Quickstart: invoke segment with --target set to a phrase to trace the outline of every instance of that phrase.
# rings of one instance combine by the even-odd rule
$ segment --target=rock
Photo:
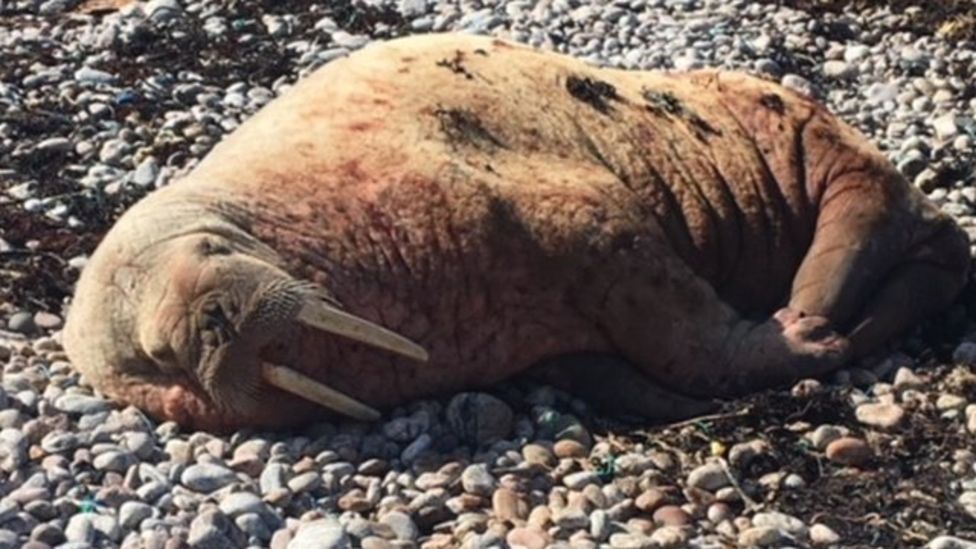
[[[143,8],[144,12],[153,22],[158,23],[164,22],[182,16],[183,12],[182,8],[177,0],[149,0]]]
[[[959,129],[957,125],[955,113],[948,113],[932,120],[931,122],[936,138],[942,141],[947,141],[956,137],[959,133]]]
[[[841,538],[836,532],[827,526],[819,523],[811,526],[809,532],[810,541],[815,545],[834,545],[840,542]]]
[[[899,405],[892,403],[866,403],[858,406],[855,411],[856,418],[863,424],[880,428],[891,428],[897,426],[902,420],[905,414],[904,410]]]
[[[527,463],[549,467],[556,465],[556,459],[553,453],[547,447],[537,444],[527,444],[522,449],[522,455]]]
[[[965,412],[966,422],[967,431],[971,433],[976,434],[976,404],[970,404],[965,408]]]
[[[753,517],[752,522],[753,526],[773,528],[790,535],[791,537],[799,539],[805,539],[808,534],[808,528],[802,520],[787,514],[778,512],[765,512],[763,513],[758,513]]]
[[[233,471],[222,466],[213,464],[197,464],[187,467],[180,478],[181,483],[188,488],[197,492],[208,493],[217,490],[234,482],[237,477]]]
[[[691,518],[681,507],[674,505],[666,505],[658,508],[653,514],[652,517],[655,523],[659,525],[670,526],[683,526],[690,523]]]
[[[958,498],[958,502],[969,515],[976,518],[976,491],[963,492]]]
[[[967,404],[966,398],[952,394],[945,393],[938,396],[935,404],[937,409],[940,411],[957,410],[963,409]]]
[[[301,525],[295,535],[287,545],[287,549],[337,549],[350,547],[350,540],[343,527],[336,519],[328,518],[305,523]]]
[[[639,509],[646,512],[649,512],[654,510],[667,500],[666,495],[660,490],[653,488],[651,488],[641,493],[635,500],[634,505]]]
[[[566,458],[583,458],[587,456],[588,452],[587,448],[583,444],[576,440],[570,439],[561,439],[563,440],[556,441],[553,446],[553,453],[556,457],[561,459]]]
[[[487,496],[493,492],[495,484],[495,480],[489,471],[486,464],[475,464],[469,466],[462,472],[461,479],[462,486],[465,492]]]
[[[12,314],[7,321],[7,329],[13,332],[28,335],[34,334],[37,330],[37,326],[31,313],[22,311]]]
[[[976,549],[976,541],[971,541],[952,536],[943,535],[932,539],[925,547],[928,549]]]
[[[524,504],[515,492],[507,488],[502,487],[495,490],[492,499],[492,509],[497,520],[510,520],[518,518],[524,518],[525,514]]]
[[[104,71],[85,66],[83,66],[74,73],[74,79],[80,83],[85,84],[110,84],[116,82],[116,76]]]
[[[664,526],[654,531],[650,536],[650,540],[654,545],[654,547],[671,548],[685,547],[685,544],[688,538],[686,531],[682,528],[671,526]]]
[[[925,383],[912,369],[905,367],[901,367],[896,372],[893,382],[893,386],[897,389],[909,389],[922,387]]]
[[[846,62],[837,60],[830,60],[825,62],[822,69],[824,74],[827,78],[838,79],[846,79],[856,76],[856,66],[851,65]]]
[[[123,529],[130,530],[138,530],[139,526],[143,520],[152,516],[153,512],[153,508],[149,505],[145,503],[137,501],[127,501],[120,506],[119,511],[119,522]]]
[[[969,366],[976,365],[976,343],[972,342],[963,342],[957,346],[953,353],[953,361],[958,364]]]
[[[250,513],[261,514],[269,511],[265,503],[256,495],[250,492],[239,492],[227,495],[220,501],[219,507],[220,511],[231,518],[235,518],[240,515]]]
[[[787,74],[782,77],[781,84],[784,86],[804,95],[810,96],[814,95],[812,84],[806,79],[801,76],[794,74]]]
[[[843,437],[833,441],[827,445],[825,453],[826,457],[831,461],[842,465],[857,466],[862,465],[873,457],[873,452],[864,440],[852,437]]]
[[[579,472],[572,473],[563,477],[563,484],[571,490],[581,490],[586,486],[592,484],[600,484],[600,477],[595,471],[581,471]]]
[[[62,395],[55,400],[53,404],[54,408],[65,413],[82,415],[95,414],[113,409],[113,404],[106,400],[95,397],[72,393]]]
[[[72,542],[83,542],[90,543],[94,541],[95,537],[95,529],[92,523],[91,515],[78,513],[72,516],[69,520],[64,532],[67,541]]]
[[[132,175],[132,182],[138,186],[148,188],[154,185],[158,177],[160,170],[156,160],[153,156],[148,156],[139,163]]]
[[[187,542],[191,547],[204,549],[230,549],[237,546],[228,534],[233,526],[226,517],[217,510],[209,509],[196,516],[191,522]]]
[[[379,522],[389,527],[394,533],[399,541],[413,542],[418,538],[420,531],[409,515],[399,511],[392,511],[382,516]]]
[[[711,462],[700,466],[690,472],[686,481],[688,486],[712,492],[718,489],[729,485],[729,480],[722,466],[716,462]]]
[[[506,540],[509,545],[514,547],[517,546],[527,549],[545,549],[549,543],[549,538],[546,532],[538,528],[529,526],[531,527],[520,527],[514,528],[507,533]]]
[[[759,439],[733,445],[728,454],[729,463],[733,466],[740,469],[748,467],[751,462],[758,457],[769,454],[772,450],[769,444],[765,440]]]
[[[512,430],[514,415],[509,406],[500,400],[490,395],[482,393],[461,393],[452,398],[446,410],[446,415],[448,423],[459,438],[467,443],[478,447],[490,444],[498,440],[506,438]]]
[[[739,547],[770,546],[777,545],[784,541],[785,536],[781,532],[775,528],[759,526],[749,528],[741,532],[738,537],[738,543]]]

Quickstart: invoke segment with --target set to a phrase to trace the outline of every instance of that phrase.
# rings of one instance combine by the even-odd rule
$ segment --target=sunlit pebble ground
[[[518,386],[407,406],[377,425],[321,424],[298,433],[240,433],[223,438],[151,422],[134,409],[121,410],[97,396],[72,372],[58,343],[59,316],[12,310],[9,304],[0,313],[9,331],[0,332],[0,363],[4,363],[0,409],[0,547],[30,546],[225,547],[387,547],[608,546],[617,547],[846,544],[840,533],[810,518],[779,514],[775,497],[758,513],[743,503],[743,496],[762,502],[771,490],[801,490],[808,481],[796,471],[775,468],[759,478],[741,477],[749,462],[776,452],[764,440],[714,440],[708,451],[689,455],[640,443],[616,442],[588,433],[587,406],[546,388]],[[584,57],[595,63],[634,68],[726,67],[749,70],[819,97],[883,148],[903,172],[973,234],[976,51],[973,44],[897,31],[914,13],[873,10],[834,16],[738,1],[499,2],[469,3],[405,1],[367,9],[342,3],[310,7],[294,3],[152,1],[96,18],[65,12],[73,1],[5,1],[0,22],[0,199],[80,231],[95,222],[90,216],[130,202],[190,169],[221,137],[307,72],[375,39],[417,32],[459,30],[496,35]],[[928,372],[912,373],[908,356],[896,353],[865,368],[840,373],[834,381],[868,388],[849,392],[858,419],[852,426],[806,425],[796,434],[831,467],[862,463],[873,450],[871,434],[906,422],[905,416],[935,406],[950,433],[976,432],[976,412],[960,387],[968,387],[965,367],[952,374],[963,381],[940,393]],[[957,478],[945,506],[976,516],[975,454],[963,449],[945,459]],[[976,547],[948,538],[960,524],[924,524],[911,542],[939,547]],[[953,360],[964,365],[976,362],[976,345],[959,339]],[[45,124],[27,126],[24,112],[43,113]],[[808,382],[793,389],[797,399],[818,386]],[[74,269],[83,268],[85,256],[63,258]],[[973,333],[972,322],[959,317],[963,333]],[[210,67],[186,68],[206,57]]]

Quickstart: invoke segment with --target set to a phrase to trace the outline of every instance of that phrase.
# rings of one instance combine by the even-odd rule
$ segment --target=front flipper
[[[591,403],[606,413],[637,416],[645,419],[667,421],[687,419],[713,411],[717,405],[715,401],[707,399],[696,399],[667,389],[649,379],[623,358],[604,353],[575,353],[552,358],[542,362],[529,371],[529,375],[547,384],[554,386]]]
[[[832,330],[828,319],[785,308],[761,323],[744,318],[720,298],[712,287],[697,275],[664,244],[647,248],[632,251],[600,266],[599,273],[587,277],[588,285],[577,293],[580,309],[593,317],[616,348],[648,378],[679,393],[696,397],[715,397],[732,396],[789,384],[802,378],[822,376],[839,368],[850,359],[850,342]]]

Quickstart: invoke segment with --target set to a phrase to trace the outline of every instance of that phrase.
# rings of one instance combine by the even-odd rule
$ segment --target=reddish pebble
[[[653,519],[656,524],[666,526],[682,526],[690,523],[690,517],[684,510],[677,506],[673,505],[666,505],[657,509],[653,514]]]
[[[528,549],[545,549],[549,544],[548,536],[545,532],[537,528],[531,527],[515,528],[508,532],[506,539],[507,543],[511,546],[519,546]]]
[[[827,447],[825,451],[826,457],[831,461],[842,465],[857,466],[863,464],[873,457],[873,453],[871,449],[864,440],[852,437],[843,437],[831,442]]]

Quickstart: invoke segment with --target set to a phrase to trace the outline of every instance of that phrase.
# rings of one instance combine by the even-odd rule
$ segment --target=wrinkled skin
[[[969,259],[966,235],[911,187],[874,147],[811,100],[745,75],[708,71],[677,75],[596,69],[572,59],[478,36],[425,36],[372,46],[313,74],[235,131],[185,179],[152,194],[125,214],[98,248],[80,280],[64,334],[72,363],[101,391],[161,418],[208,430],[295,424],[327,415],[325,409],[263,383],[258,373],[264,361],[285,364],[381,410],[420,397],[485,386],[534,366],[548,379],[615,409],[662,419],[701,413],[713,399],[824,374],[867,353],[952,301],[965,282]],[[290,322],[283,284],[313,283],[345,310],[398,332],[426,347],[431,359],[423,364]]]

